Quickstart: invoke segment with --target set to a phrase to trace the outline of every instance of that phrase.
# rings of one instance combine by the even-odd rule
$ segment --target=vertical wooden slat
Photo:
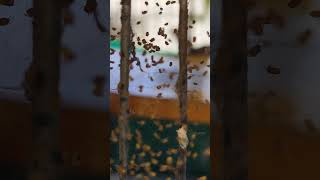
[[[178,41],[179,39],[179,72],[178,85],[177,89],[179,102],[181,128],[187,132],[187,67],[188,35],[188,0],[179,0],[179,6],[180,4],[179,13],[179,26],[178,30],[179,34]],[[176,180],[186,180],[186,176],[187,170],[186,172],[187,162],[187,148],[183,148],[180,144],[179,152],[180,152],[177,163],[177,169]],[[181,138],[180,141],[184,141]]]
[[[50,180],[59,179],[59,168],[62,164],[61,154],[58,147],[57,136],[59,113],[59,71],[60,43],[62,23],[61,18],[61,7],[59,1],[51,0],[34,0],[33,4],[35,13],[33,25],[33,64],[31,85],[32,101],[32,112],[33,116],[32,135],[33,139],[32,152],[32,161],[30,169],[29,179],[33,180],[37,179]]]
[[[130,48],[132,45],[131,40],[132,42],[131,35],[132,35],[131,30],[131,0],[122,0],[121,5],[122,5],[121,18],[121,51],[120,53],[121,57],[120,68],[120,81],[118,87],[119,92],[120,96],[120,111],[118,121],[120,131],[119,144],[119,158],[121,164],[119,170],[120,180],[123,180],[127,178],[127,155],[128,151],[127,140],[127,135],[129,134],[128,121],[129,113],[128,104],[129,90],[128,92],[129,82],[129,64]]]
[[[216,72],[216,89],[217,95],[220,99],[221,115],[223,126],[223,173],[225,180],[238,179],[248,179],[248,116],[247,93],[247,55],[246,51],[247,39],[247,30],[246,26],[247,14],[245,5],[240,0],[224,0],[222,3],[222,26],[220,46],[217,53]]]

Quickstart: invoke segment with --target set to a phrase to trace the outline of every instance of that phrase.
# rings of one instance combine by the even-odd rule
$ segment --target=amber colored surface
[[[278,119],[271,114],[280,115],[281,119],[286,117],[285,113],[291,113],[288,109],[279,110],[279,107],[285,105],[282,103],[265,102],[263,99],[262,107],[269,106],[261,115],[254,115],[255,122],[260,119],[260,123],[250,123],[249,138],[249,180],[283,180],[320,179],[319,169],[320,155],[320,136],[319,132],[314,133],[306,132],[297,132],[294,128],[287,125],[278,125],[264,122],[269,118]],[[106,132],[108,120],[106,113],[91,110],[79,109],[65,109],[61,114],[61,148],[65,155],[66,169],[74,170],[83,174],[100,175],[104,175],[107,165],[104,161],[108,154]],[[0,162],[18,166],[26,166],[26,161],[29,156],[29,149],[31,141],[31,131],[30,106],[25,104],[20,104],[7,101],[0,101]],[[72,162],[71,155],[79,152],[80,159],[79,162]],[[260,117],[264,116],[266,112],[272,116],[267,118],[262,120]],[[260,108],[260,105],[254,104],[255,107]],[[219,148],[219,143],[214,145]],[[258,109],[254,110],[258,113]],[[143,106],[148,106],[148,103]]]
[[[129,107],[132,114],[139,116],[149,117],[157,119],[164,119],[179,120],[179,114],[178,101],[176,100],[165,99],[157,98],[159,99],[154,98],[150,98],[134,96],[129,96]],[[188,118],[190,122],[210,123],[210,103],[206,104],[206,103],[195,100],[188,100]],[[111,94],[111,104],[110,111],[113,113],[119,113],[119,99],[117,94]]]

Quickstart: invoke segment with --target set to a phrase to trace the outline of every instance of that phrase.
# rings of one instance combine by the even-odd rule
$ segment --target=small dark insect
[[[308,29],[304,31],[299,33],[297,37],[297,42],[298,40],[299,44],[305,44],[310,38],[312,34],[311,30],[309,29]]]
[[[72,51],[72,50],[66,47],[62,47],[61,49],[61,53],[63,54],[64,61],[66,62],[70,62],[75,59],[75,55]]]
[[[148,6],[148,2],[146,1],[145,0],[145,5]]]
[[[161,13],[163,12],[159,12],[159,15],[163,14]]]
[[[116,36],[114,35],[110,35],[111,42],[112,41],[116,39]]]
[[[149,36],[149,32],[146,32],[146,36]]]
[[[5,26],[9,24],[10,23],[10,19],[8,18],[0,18],[0,26]]]
[[[147,11],[142,11],[142,14],[147,14]]]
[[[85,8],[84,6],[84,11],[89,14],[94,13],[95,12],[97,7],[97,3],[96,0],[87,0],[86,3]]]
[[[207,33],[208,37],[210,37],[210,34],[208,30]]]
[[[309,15],[315,18],[319,18],[320,16],[320,10],[313,10],[315,11],[311,11]]]
[[[195,82],[192,84],[197,85],[199,84]]]
[[[264,24],[271,24],[276,27],[279,28],[283,28],[285,25],[285,20],[284,16],[281,15],[273,9],[270,8],[267,13],[267,16],[264,21]]]
[[[148,42],[144,39],[142,39],[142,43],[145,44]]]
[[[194,36],[193,38],[193,42],[196,42],[196,37]]]
[[[118,30],[114,27],[112,27],[112,30],[114,31]]]
[[[167,23],[163,24],[166,26],[169,24]]]
[[[293,8],[294,8],[298,6],[302,3],[303,0],[290,0],[288,3],[288,7]]]
[[[169,5],[170,3],[170,1],[168,1],[167,0],[166,5]]]
[[[248,56],[251,57],[256,57],[258,53],[259,54],[261,51],[261,46],[260,45],[256,45],[254,46],[248,50]]]
[[[172,80],[173,80],[174,76],[178,73],[172,72],[170,73],[169,74],[169,79]]]
[[[200,63],[200,64],[204,64],[205,61],[203,59]]]
[[[157,98],[161,98],[162,97],[162,93],[159,93],[157,96]]]
[[[74,17],[71,11],[69,10],[71,9],[64,9],[63,14],[63,16],[64,24],[67,25],[73,24]]]
[[[177,2],[175,1],[171,1],[171,4],[175,4]]]
[[[194,20],[193,19],[192,24],[195,24],[197,22]]]
[[[0,5],[9,6],[13,6],[14,4],[14,0],[0,0]]]
[[[203,76],[207,76],[206,75],[208,72],[209,71],[205,71],[203,74]]]
[[[177,34],[178,33],[178,29],[174,29],[174,33]]]
[[[137,25],[141,24],[141,21],[137,21],[136,25],[137,23]]]
[[[165,43],[166,45],[170,45],[169,44],[166,40]]]
[[[191,29],[194,27],[191,25],[187,26]]]
[[[255,33],[255,35],[262,35],[263,33],[264,28],[265,18],[261,17],[255,17],[250,23],[249,21],[248,27],[251,31]]]
[[[275,65],[269,65],[266,69],[268,73],[277,75],[280,74],[280,68],[278,67],[273,66]]]
[[[158,31],[158,35],[164,36],[165,32],[164,34],[164,28],[162,28],[160,27]]]
[[[151,42],[155,41],[155,38],[151,38],[150,41]]]
[[[110,55],[113,55],[115,52],[115,50],[111,48],[110,49]]]
[[[171,61],[169,64],[170,68],[173,64]]]
[[[147,53],[147,51],[143,50],[142,56],[143,55],[144,57]],[[147,63],[147,58],[146,61]]]
[[[141,85],[139,87],[139,92],[142,92],[143,91],[143,87],[145,86]]]
[[[155,4],[159,7],[160,6],[158,2]]]
[[[163,11],[163,8],[161,6],[160,10]]]
[[[153,77],[150,76],[150,80],[153,81],[154,81]]]
[[[193,76],[191,74],[190,77],[189,75],[187,79],[191,79]]]
[[[160,51],[160,47],[158,46],[156,46],[154,47],[156,51]]]
[[[32,17],[34,16],[34,12],[33,8],[29,8],[27,11],[26,9],[25,16]]]

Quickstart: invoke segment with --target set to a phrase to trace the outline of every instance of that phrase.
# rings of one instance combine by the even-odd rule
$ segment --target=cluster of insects
[[[261,15],[261,14],[257,16],[252,18],[248,23],[248,30],[252,32],[257,36],[263,36],[264,34],[264,26],[270,24],[274,26],[275,27],[280,29],[285,27],[286,23],[285,17],[276,12],[273,8],[269,8],[264,15]],[[250,47],[247,52],[249,58],[250,57],[255,57],[261,52],[263,47],[268,47],[272,44],[268,41],[264,41],[260,43]],[[297,34],[296,39],[297,44],[301,45],[305,45],[310,39],[312,35],[312,31],[309,27],[307,29]],[[280,68],[275,66],[276,65],[270,65],[266,67],[266,69],[267,73],[276,75],[280,74]],[[290,0],[287,4],[289,8],[296,8],[302,5],[302,4],[304,0]],[[311,10],[313,11],[309,11],[309,16],[315,18],[319,18],[320,16],[320,10]],[[252,1],[247,5],[251,7],[247,9],[251,10],[256,4],[256,2]]]
[[[158,120],[147,121],[139,119],[138,121],[129,121],[136,124],[127,137],[129,147],[128,167],[127,172],[117,159],[113,159],[109,162],[112,166],[111,171],[120,174],[126,173],[130,176],[136,177],[138,179],[151,179],[158,176],[169,175],[162,179],[173,179],[178,163],[179,146],[176,137],[176,130],[179,126],[178,122],[164,123]],[[145,73],[151,83],[158,80],[157,74],[167,76],[169,82],[164,82],[163,79],[154,85],[155,90],[159,91],[171,88],[175,88],[173,82],[177,79],[179,75],[175,68],[177,63],[172,60],[160,55],[163,47],[169,47],[174,43],[172,39],[177,39],[170,35],[178,36],[178,29],[173,28],[172,32],[170,28],[173,25],[169,22],[165,22],[158,27],[154,27],[154,32],[149,31],[139,32],[133,32],[133,49],[139,47],[142,51],[141,55],[130,57],[130,70],[136,67],[140,69],[141,73]],[[201,83],[194,80],[196,76],[204,77],[208,75],[210,66],[207,60],[210,57],[205,57],[203,60],[194,62],[188,61],[188,78],[195,87]],[[197,150],[198,133],[190,133],[187,155],[188,159],[193,160],[200,160],[202,157],[208,159],[210,155],[208,152],[209,147],[205,149]],[[144,1],[144,6],[139,18],[144,17],[151,12],[148,8],[153,2],[157,10],[159,8],[159,15],[163,14],[164,8],[177,3],[174,1],[156,2]],[[121,53],[114,49],[110,49],[111,61],[111,69],[120,68],[120,63],[113,59],[121,57]],[[116,126],[112,131],[110,139],[115,148],[119,142],[120,128]],[[110,27],[110,40],[113,41],[120,39],[121,30],[114,27]],[[140,94],[144,92],[148,83],[136,83],[136,88]],[[197,42],[198,37],[192,36],[188,42],[189,48],[192,48],[193,44]],[[139,27],[144,26],[143,19],[137,19],[132,25]],[[163,98],[165,93],[159,92],[155,94],[155,98]],[[192,29],[197,23],[193,19],[187,29]],[[155,131],[149,132],[148,131],[151,122],[153,124]],[[135,77],[129,76],[129,84],[135,81]],[[205,31],[204,36],[210,37],[209,31]],[[200,180],[208,179],[205,176],[197,178]],[[192,97],[196,97],[195,92],[190,92]]]
[[[133,122],[135,124],[133,129],[131,129],[133,133],[127,135],[127,139],[134,148],[131,152],[128,161],[128,174],[139,179],[151,179],[154,177],[166,175],[169,176],[162,179],[174,179],[172,177],[176,168],[178,152],[179,154],[178,146],[175,139],[166,134],[172,134],[177,128],[179,126],[177,122],[162,122],[157,120],[153,121],[140,119]],[[190,141],[188,149],[187,156],[190,160],[199,160],[202,158],[210,158],[210,149],[209,147],[199,150],[197,148],[197,144],[201,138],[200,133],[191,131],[190,135]],[[117,146],[120,131],[118,127],[115,127],[111,132],[110,140],[113,146]],[[117,165],[117,159],[110,159],[111,168],[111,172],[123,173],[124,169],[122,167]],[[143,134],[151,128],[156,130],[152,132],[151,138]],[[206,175],[198,178],[199,179],[206,179]]]

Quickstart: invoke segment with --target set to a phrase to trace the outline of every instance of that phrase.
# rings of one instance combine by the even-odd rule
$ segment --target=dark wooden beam
[[[215,101],[217,105],[216,112],[213,113],[219,113],[219,119],[222,124],[221,134],[220,139],[222,144],[221,149],[216,151],[218,158],[216,165],[218,165],[217,179],[231,180],[244,180],[248,179],[248,115],[247,92],[247,55],[246,51],[247,41],[247,14],[245,5],[243,1],[235,0],[224,0],[220,2],[221,8],[220,31],[219,35],[216,59],[215,65],[216,69],[214,82],[216,97]]]

